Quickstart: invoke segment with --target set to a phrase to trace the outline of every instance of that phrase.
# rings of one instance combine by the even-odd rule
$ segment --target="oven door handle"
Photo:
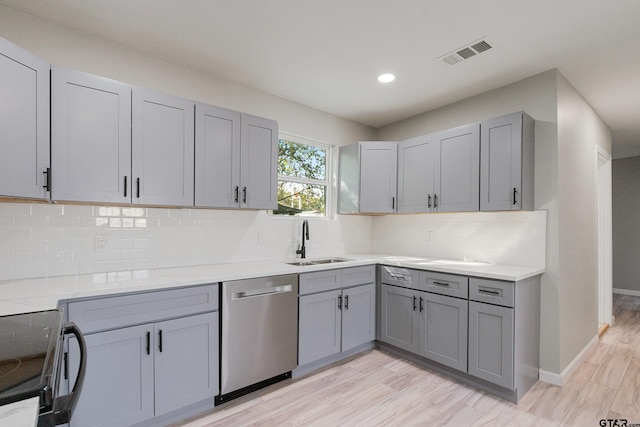
[[[63,327],[63,335],[73,334],[77,339],[80,349],[80,361],[78,373],[72,390],[69,394],[55,398],[53,404],[53,413],[55,425],[65,424],[70,422],[72,414],[76,407],[81,390],[83,386],[86,367],[86,361],[87,349],[85,340],[79,328],[72,322],[68,322]]]

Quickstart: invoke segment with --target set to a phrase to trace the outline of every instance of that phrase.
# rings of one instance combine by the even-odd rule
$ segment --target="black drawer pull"
[[[490,290],[486,289],[479,289],[479,293],[490,294],[488,295],[496,296],[500,296],[501,294],[501,292],[499,291]]]
[[[424,309],[424,299],[421,297],[420,296],[419,310],[421,313]]]
[[[342,310],[342,295],[339,295],[338,298],[338,309],[341,310]]]
[[[349,302],[348,295],[345,295],[345,305],[344,305],[346,310],[348,310],[349,306]]]
[[[433,284],[437,286],[448,287],[450,287],[450,284],[445,282],[433,281]]]
[[[416,296],[413,296],[413,311],[415,311],[417,307],[416,308],[416,303],[417,299]]]

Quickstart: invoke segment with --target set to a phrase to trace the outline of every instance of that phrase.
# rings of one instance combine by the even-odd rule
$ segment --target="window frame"
[[[325,180],[320,180],[308,178],[287,176],[278,174],[277,179],[278,183],[282,181],[301,184],[325,186],[325,211],[324,215],[311,216],[301,215],[282,215],[274,214],[272,209],[269,215],[274,218],[282,217],[293,218],[298,218],[302,217],[306,218],[323,219],[332,219],[334,215],[333,209],[332,186],[332,182],[333,148],[334,146],[325,142],[287,132],[280,131],[278,136],[278,140],[286,140],[295,143],[320,148],[325,150]]]

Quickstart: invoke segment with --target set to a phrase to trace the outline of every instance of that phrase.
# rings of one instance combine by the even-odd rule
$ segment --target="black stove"
[[[72,323],[63,324],[63,313],[57,310],[50,310],[5,316],[0,316],[0,405],[7,404],[34,397],[39,397],[39,413],[38,426],[42,427],[68,423],[83,382],[85,361],[84,340],[78,328]],[[81,348],[80,372],[74,385],[72,393],[64,396],[58,396],[58,388],[61,375],[63,335],[72,334],[77,337]]]

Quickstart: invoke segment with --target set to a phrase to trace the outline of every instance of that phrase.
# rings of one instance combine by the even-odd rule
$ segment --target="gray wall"
[[[611,137],[608,128],[580,95],[556,69],[378,129],[377,139],[402,139],[522,110],[536,119],[535,209],[547,210],[546,271],[542,278],[541,315],[541,368],[549,373],[560,374],[597,333],[597,239],[595,146],[599,145],[611,152]],[[379,219],[374,218],[373,228]]]
[[[613,210],[613,286],[615,290],[634,293],[640,296],[640,156],[612,160]]]

